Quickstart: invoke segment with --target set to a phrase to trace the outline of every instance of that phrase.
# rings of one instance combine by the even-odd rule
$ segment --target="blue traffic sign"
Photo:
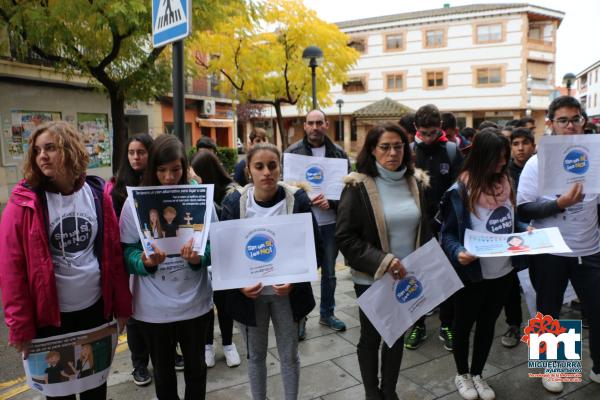
[[[152,5],[152,31],[153,47],[160,47],[172,42],[182,39],[190,35],[191,29],[191,0],[153,0]]]

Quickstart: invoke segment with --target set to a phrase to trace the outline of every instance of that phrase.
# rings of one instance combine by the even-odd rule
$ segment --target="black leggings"
[[[511,273],[496,279],[488,279],[475,283],[466,283],[464,288],[455,293],[455,315],[453,331],[454,335],[453,352],[458,374],[464,374],[481,375],[493,341],[495,324],[505,301],[511,282]],[[473,353],[470,370],[468,361],[469,351],[469,338],[471,330],[475,323],[475,331]]]
[[[233,319],[225,312],[225,291],[213,291],[213,300],[217,310],[217,314],[222,340],[222,346],[232,345],[233,323]],[[214,310],[210,310],[210,320],[208,328],[206,344],[213,344],[214,338]]]

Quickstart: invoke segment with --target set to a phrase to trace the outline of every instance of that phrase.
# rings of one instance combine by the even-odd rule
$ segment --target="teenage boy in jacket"
[[[527,161],[520,177],[517,196],[518,213],[520,217],[531,221],[531,225],[537,228],[558,227],[566,243],[571,249],[573,253],[561,254],[544,254],[531,257],[530,273],[531,281],[536,291],[536,305],[539,312],[557,319],[560,313],[564,292],[570,279],[578,297],[582,300],[584,311],[588,317],[590,329],[589,333],[590,351],[593,364],[589,377],[592,382],[600,383],[600,235],[598,227],[598,205],[600,197],[596,194],[586,194],[584,186],[580,183],[575,184],[565,193],[545,197],[538,188],[538,158],[535,154]],[[548,110],[546,123],[555,135],[571,135],[582,134],[585,121],[579,101],[571,96],[561,96],[552,101]],[[548,378],[542,378],[543,387],[548,391],[557,393],[562,391],[564,387],[563,382],[556,382]]]
[[[346,325],[334,315],[335,302],[334,297],[336,285],[335,264],[338,251],[335,241],[336,212],[338,201],[327,200],[322,193],[312,199],[312,209],[319,226],[324,249],[324,254],[321,265],[321,277],[320,323],[336,331],[345,331]],[[349,159],[342,148],[331,141],[327,135],[328,125],[325,114],[319,110],[312,110],[306,116],[304,124],[305,135],[303,139],[289,146],[284,152],[288,153],[319,157]],[[305,336],[305,326],[306,318],[300,323],[299,334],[299,339],[303,340]],[[350,165],[348,161],[348,172],[350,172]]]
[[[463,159],[456,143],[449,141],[442,129],[442,115],[436,106],[429,104],[419,108],[415,115],[415,126],[417,130],[415,138],[415,144],[416,167],[426,171],[430,177],[430,184],[425,193],[425,199],[431,230],[437,237],[440,227],[434,218],[438,211],[441,198],[446,191],[455,181],[462,164]],[[439,337],[443,342],[446,350],[452,351],[453,345],[453,337],[451,328],[454,315],[453,298],[451,297],[440,305],[440,313],[439,317],[441,322]],[[405,349],[417,349],[427,337],[425,322],[425,315],[414,324],[405,341]]]

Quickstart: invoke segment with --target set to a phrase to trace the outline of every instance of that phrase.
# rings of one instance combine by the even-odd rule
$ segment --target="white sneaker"
[[[600,373],[595,373],[592,369],[590,372],[590,380],[592,380],[592,381],[600,384]]]
[[[478,399],[478,393],[474,386],[474,384],[470,374],[466,374],[462,375],[457,375],[455,378],[455,384],[461,397],[467,400],[474,400]]]
[[[227,345],[223,346],[223,349],[226,361],[227,366],[231,368],[239,366],[241,363],[240,357],[237,351],[235,344],[232,343],[231,345]]]
[[[563,382],[554,381],[548,378],[544,377],[542,379],[542,384],[544,388],[548,391],[552,393],[559,393],[563,391],[564,387],[564,386]]]
[[[481,375],[476,375],[472,378],[476,390],[481,400],[495,400],[495,393],[485,380],[482,379]]]
[[[211,368],[215,366],[215,350],[214,345],[205,345],[205,361],[208,368]]]

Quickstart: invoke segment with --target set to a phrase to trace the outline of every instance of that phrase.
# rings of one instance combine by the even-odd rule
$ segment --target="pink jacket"
[[[6,323],[9,328],[9,342],[14,343],[25,342],[35,338],[37,328],[45,326],[60,326],[60,312],[53,265],[49,245],[46,218],[47,211],[35,192],[23,180],[13,188],[10,199],[3,213],[0,223],[0,287]],[[113,315],[120,317],[129,317],[131,313],[131,296],[128,285],[128,275],[123,263],[123,256],[119,238],[119,228],[110,196],[102,192],[103,181],[99,178],[89,176],[85,178],[94,194],[97,209],[103,210],[99,220],[99,229],[96,241],[101,247],[99,256],[101,263],[101,284],[105,318],[109,319]]]

